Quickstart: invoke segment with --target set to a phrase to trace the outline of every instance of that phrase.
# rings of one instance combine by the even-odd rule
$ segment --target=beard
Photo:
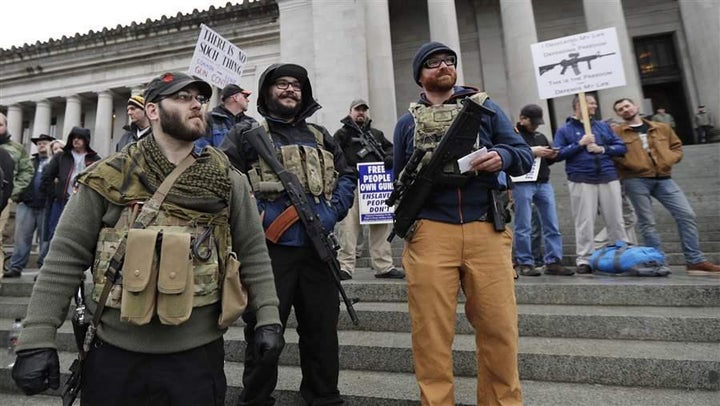
[[[457,72],[446,67],[443,67],[434,74],[423,79],[421,83],[426,91],[433,92],[445,92],[453,89],[457,79]]]
[[[193,142],[205,135],[206,131],[206,124],[204,119],[202,113],[191,118],[197,117],[201,118],[202,125],[196,126],[189,125],[189,122],[184,122],[179,112],[175,111],[168,111],[159,106],[159,113],[162,131],[169,136],[178,140],[189,142]]]
[[[302,106],[301,100],[295,92],[283,92],[280,96],[270,95],[266,103],[268,111],[281,118],[288,119],[295,118],[299,112]],[[280,101],[280,98],[290,98],[298,102],[292,107],[283,105]]]

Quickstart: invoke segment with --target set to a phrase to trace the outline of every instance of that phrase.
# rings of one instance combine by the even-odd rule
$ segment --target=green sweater
[[[66,206],[51,243],[50,249],[33,290],[23,330],[18,341],[17,351],[39,348],[56,348],[56,332],[65,320],[71,299],[86,270],[92,266],[98,236],[102,227],[112,226],[117,222],[123,207],[111,204],[91,188],[82,185]],[[254,199],[250,193],[250,187],[246,177],[233,169],[230,174],[232,185],[232,196],[230,204],[230,225],[234,250],[241,264],[241,279],[249,294],[249,307],[256,310],[258,325],[279,324],[278,301],[275,289],[274,279],[263,231]],[[105,308],[97,335],[103,340],[113,345],[130,351],[148,353],[171,353],[195,348],[220,338],[226,332],[217,326],[219,314],[219,303],[193,309],[189,321],[177,326],[162,325],[155,316],[149,324],[139,326],[120,321],[120,309]],[[94,310],[96,303],[88,300],[90,311]]]

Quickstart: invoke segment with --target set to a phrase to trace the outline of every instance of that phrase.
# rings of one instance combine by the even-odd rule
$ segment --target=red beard
[[[433,92],[445,92],[452,89],[456,82],[457,78],[457,74],[455,70],[444,66],[431,74],[426,76],[421,77],[421,83],[426,91]]]

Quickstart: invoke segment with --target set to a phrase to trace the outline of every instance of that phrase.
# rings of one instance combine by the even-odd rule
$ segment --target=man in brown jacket
[[[656,229],[651,197],[657,199],[670,213],[678,225],[686,262],[688,275],[720,275],[720,266],[708,262],[700,249],[695,214],[681,189],[671,178],[672,167],[682,159],[682,143],[671,127],[666,124],[644,120],[638,115],[639,109],[632,100],[625,98],[614,102],[614,110],[626,123],[614,129],[627,145],[626,156],[614,158],[622,183],[624,191],[634,206],[638,219],[638,227],[646,245],[661,249],[661,241]]]

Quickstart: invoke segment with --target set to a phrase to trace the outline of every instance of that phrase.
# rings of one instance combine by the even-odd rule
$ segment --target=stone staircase
[[[692,277],[686,275],[674,224],[664,210],[658,209],[658,224],[674,273],[664,278],[603,277],[592,276],[520,278],[516,283],[519,317],[520,342],[519,366],[526,405],[616,405],[620,406],[679,405],[720,406],[720,277]],[[355,328],[343,310],[339,325],[341,373],[340,390],[349,405],[419,405],[419,392],[413,376],[410,330],[405,281],[374,279],[366,257],[361,257],[353,280],[343,282],[349,296],[361,300],[356,305],[361,324]],[[701,236],[701,246],[711,260],[720,262],[720,207],[718,201],[720,194],[720,143],[686,148],[686,158],[673,175],[686,193],[698,216]],[[456,379],[456,404],[474,405],[476,372],[474,338],[461,304],[458,308],[457,335],[453,348]],[[21,278],[3,281],[0,291],[0,338],[5,341],[14,317],[24,317],[36,269],[25,272]],[[292,315],[286,335],[287,346],[282,355],[277,397],[279,405],[300,404],[297,393],[300,381],[298,342]],[[226,336],[226,372],[229,386],[226,405],[234,405],[241,386],[243,350],[242,328],[239,324],[230,328]],[[12,383],[8,368],[0,368],[0,405],[44,406],[58,404],[57,391],[33,398],[23,397]],[[572,227],[562,166],[556,165],[553,170],[568,264],[573,264]],[[69,321],[60,328],[58,339],[64,381],[73,356],[74,343]],[[395,264],[400,264],[401,241],[394,241]],[[2,353],[0,365],[7,365],[7,357]]]

